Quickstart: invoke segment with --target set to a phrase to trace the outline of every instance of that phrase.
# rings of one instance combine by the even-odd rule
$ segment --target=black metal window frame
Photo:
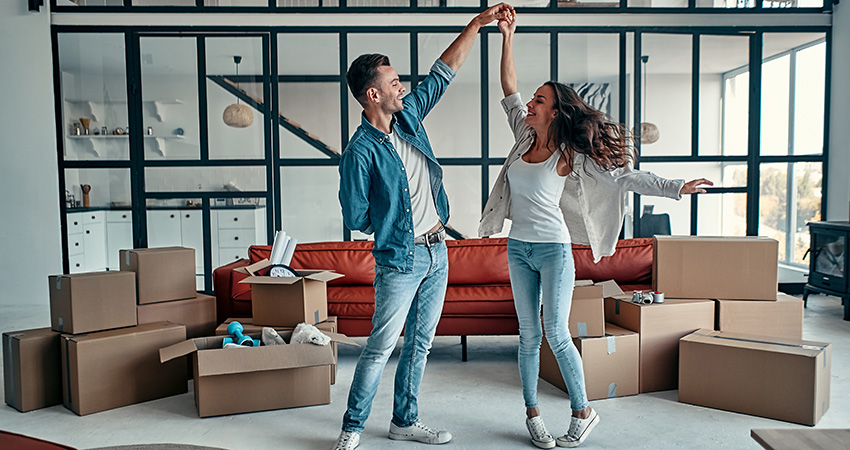
[[[134,6],[132,0],[123,0],[122,5],[110,6],[58,6],[56,0],[51,0],[51,12],[89,13],[94,12],[119,13],[212,13],[334,13],[357,14],[414,13],[418,14],[475,13],[487,8],[490,3],[486,0],[480,0],[479,5],[474,7],[462,6],[447,6],[446,0],[440,0],[439,6],[419,6],[417,0],[409,0],[405,6],[347,6],[347,0],[338,0],[337,5],[324,7],[323,0],[317,0],[317,6],[277,6],[277,0],[268,0],[268,4],[263,6],[206,6],[204,0],[195,0],[195,6]],[[823,4],[820,8],[803,7],[776,8],[764,5],[768,1],[756,0],[754,7],[732,8],[697,7],[696,0],[688,0],[687,7],[644,7],[628,6],[628,0],[613,0],[619,6],[603,7],[584,6],[578,7],[558,5],[558,0],[550,0],[548,6],[536,7],[517,7],[517,11],[523,14],[551,14],[552,12],[572,14],[708,14],[819,14],[832,11],[833,5],[838,0],[823,0]]]
[[[146,247],[146,199],[201,198],[204,223],[206,289],[211,292],[211,272],[210,202],[213,197],[249,197],[266,199],[269,243],[273,232],[282,222],[282,204],[280,196],[280,167],[319,166],[336,166],[339,160],[330,157],[316,158],[282,158],[280,153],[279,126],[272,126],[272,118],[278,116],[278,82],[297,82],[305,80],[339,83],[341,148],[345,147],[350,134],[348,109],[350,98],[344,78],[348,57],[348,37],[353,34],[410,34],[410,74],[401,74],[401,78],[415,86],[422,75],[418,66],[418,35],[422,33],[458,34],[462,28],[457,26],[333,27],[256,27],[96,26],[54,25],[51,31],[54,53],[54,76],[60,199],[65,193],[65,169],[100,168],[125,168],[130,169],[134,244],[138,247]],[[139,38],[155,36],[194,36],[198,38],[199,89],[203,90],[204,36],[262,37],[265,57],[263,77],[265,101],[265,151],[263,159],[210,159],[203,139],[200,159],[145,161],[141,152],[142,136],[131,137],[130,161],[66,161],[63,156],[64,132],[62,125],[58,38],[61,33],[122,33],[125,37],[128,105],[132,129],[141,129],[142,119],[139,113],[141,93]],[[550,34],[550,78],[558,78],[558,36],[565,34],[598,34],[619,36],[619,44],[619,118],[627,117],[627,36],[633,36],[632,96],[639,99],[641,94],[640,35],[652,33],[691,35],[694,43],[692,81],[692,149],[688,156],[641,156],[642,163],[722,162],[746,162],[748,166],[748,182],[746,187],[710,188],[707,195],[734,192],[747,194],[747,235],[757,235],[758,228],[759,164],[773,162],[821,162],[823,169],[822,216],[826,218],[829,128],[829,89],[831,30],[828,26],[793,27],[581,27],[537,26],[519,28],[518,33]],[[824,33],[827,44],[824,125],[824,153],[819,155],[763,156],[759,155],[760,91],[763,34],[775,32]],[[744,156],[700,156],[698,146],[699,37],[704,35],[730,35],[747,36],[750,40],[750,105],[748,154]],[[251,166],[266,165],[266,192],[145,192],[144,169],[148,167],[207,167],[236,165]],[[282,76],[278,74],[278,34],[337,34],[340,42],[339,73],[335,75]],[[499,36],[498,29],[482,29],[479,37],[480,67],[481,157],[440,157],[443,166],[475,166],[481,169],[481,208],[486,203],[489,192],[489,167],[502,165],[505,158],[491,157],[489,150],[489,38]],[[67,225],[64,202],[60,200],[64,270],[68,270]],[[697,234],[697,196],[693,196],[691,206],[691,234]],[[207,115],[201,95],[198,121],[203,131]],[[641,123],[640,102],[633,102],[632,118],[634,123]],[[344,228],[341,240],[351,240],[351,232]],[[636,194],[634,211],[639,210],[640,198]],[[639,217],[635,213],[634,226],[639,228]]]

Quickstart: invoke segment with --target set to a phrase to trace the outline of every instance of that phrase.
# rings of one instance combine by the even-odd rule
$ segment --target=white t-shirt
[[[437,213],[436,207],[430,184],[430,173],[427,158],[418,150],[414,148],[411,144],[394,133],[389,134],[390,141],[402,161],[407,177],[411,203],[414,230],[414,236],[419,236],[429,231],[436,226],[440,219]]]
[[[561,152],[554,152],[548,159],[538,163],[529,163],[520,158],[515,161],[508,167],[507,174],[511,192],[512,223],[509,237],[523,242],[542,243],[570,243],[570,237],[559,203],[564,184],[564,178],[557,173],[557,166]]]

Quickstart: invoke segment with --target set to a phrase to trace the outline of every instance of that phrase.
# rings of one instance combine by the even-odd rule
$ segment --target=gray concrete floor
[[[199,419],[190,393],[80,417],[60,405],[23,414],[4,404],[0,409],[0,429],[25,434],[82,448],[143,443],[179,443],[223,447],[233,450],[294,449],[329,449],[338,435],[349,387],[359,350],[352,348],[341,348],[337,382],[332,388],[331,405]],[[518,338],[514,336],[469,338],[469,362],[461,362],[458,337],[439,337],[434,342],[420,396],[420,416],[426,424],[447,429],[456,436],[452,442],[441,448],[494,450],[532,448],[524,424],[524,411],[516,362]],[[749,435],[751,428],[809,428],[794,424],[678,403],[676,390],[592,402],[602,420],[582,449],[760,449]],[[847,375],[850,364],[850,322],[842,321],[843,313],[839,298],[813,295],[805,312],[804,339],[833,343],[831,408],[815,428],[850,428],[850,382]],[[396,358],[390,359],[360,446],[362,450],[390,448],[407,449],[431,448],[423,444],[391,441],[386,436],[391,413],[393,376]],[[568,423],[569,401],[563,393],[541,379],[540,398],[542,414],[551,432],[563,434]],[[49,326],[48,307],[0,306],[0,332]]]

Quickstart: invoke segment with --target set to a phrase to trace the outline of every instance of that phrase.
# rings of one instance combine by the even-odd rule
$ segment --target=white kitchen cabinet
[[[67,216],[67,226],[70,273],[101,271],[106,270],[106,232],[104,216],[104,211],[71,212]]]
[[[85,251],[85,258],[86,272],[102,271],[106,270],[107,261],[106,258],[106,238],[105,211],[94,211],[83,214],[83,236]]]
[[[267,245],[266,207],[255,207],[257,208],[223,209],[213,209],[211,216],[213,264],[216,268],[242,258],[247,258],[248,248],[252,245]]]
[[[133,242],[132,223],[132,215],[131,211],[123,210],[106,211],[106,228],[107,268],[110,270],[120,270],[119,254],[121,249],[130,249],[134,248]]]
[[[178,246],[195,249],[196,283],[198,289],[204,289],[204,236],[202,211],[198,209],[179,209],[175,210],[147,210],[148,224],[148,247],[159,247]]]

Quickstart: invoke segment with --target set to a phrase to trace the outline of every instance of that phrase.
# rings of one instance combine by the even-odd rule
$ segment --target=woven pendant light
[[[651,144],[657,142],[661,136],[658,128],[654,123],[648,122],[642,122],[640,125],[640,144]],[[645,113],[646,106],[646,64],[650,56],[646,55],[642,55],[641,60],[643,64],[643,97],[642,108]]]
[[[237,102],[226,107],[223,113],[222,118],[223,122],[230,127],[239,128],[246,128],[252,124],[254,119],[252,109],[246,105],[239,103],[239,100],[237,96]],[[236,63],[237,89],[239,89],[238,74],[238,68],[242,58],[241,56],[233,56],[235,65]]]

